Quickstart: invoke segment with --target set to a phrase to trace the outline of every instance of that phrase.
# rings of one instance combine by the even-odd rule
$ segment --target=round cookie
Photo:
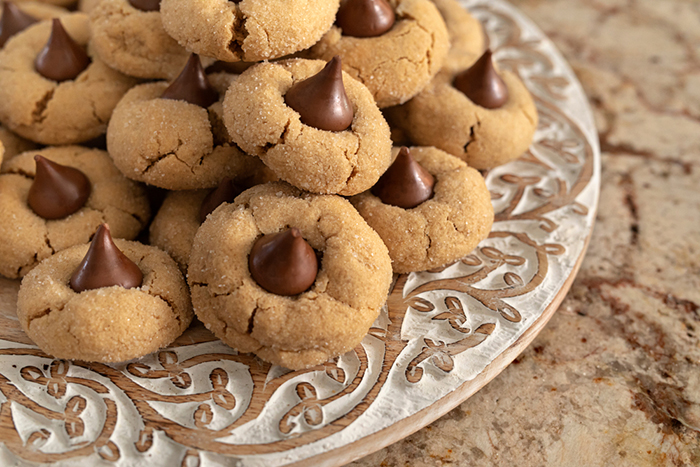
[[[185,65],[190,54],[164,31],[162,24],[160,11],[142,11],[132,6],[128,0],[103,0],[90,11],[90,22],[92,33],[91,43],[96,54],[111,67],[128,75],[143,78],[171,79],[176,77]]]
[[[0,125],[0,143],[2,143],[4,147],[4,158],[0,170],[4,171],[9,160],[20,153],[31,150],[37,147],[36,143],[23,139]]]
[[[14,0],[12,2],[17,6],[20,11],[32,17],[37,20],[43,20],[61,16],[68,13],[67,9],[33,0],[20,1]],[[0,8],[0,19],[2,18],[2,9]],[[0,1],[0,7],[4,5]]]
[[[91,57],[91,63],[76,79],[58,82],[45,78],[35,71],[35,59],[46,43],[51,32],[51,21],[44,21],[28,28],[12,38],[0,52],[0,122],[12,131],[30,140],[44,144],[69,144],[87,141],[104,133],[112,111],[123,94],[134,84],[134,80],[112,69],[96,57]],[[82,46],[87,44],[90,32],[87,16],[80,12],[61,16],[61,22],[72,39]]]
[[[229,62],[245,60],[250,62],[278,58],[310,47],[332,26],[340,0],[244,0],[237,2],[226,0],[163,0],[160,4],[164,29],[185,48],[196,53]]]
[[[160,248],[168,253],[178,264],[183,271],[187,271],[187,266],[195,235],[201,224],[200,217],[200,211],[202,203],[212,190],[184,190],[182,191],[172,191],[167,194],[158,212],[151,223],[149,230],[149,243]],[[241,187],[247,187],[275,180],[274,174],[265,167],[260,160],[251,156],[241,156],[241,161],[245,163],[239,174],[234,178],[234,182]]]
[[[310,57],[328,60],[337,55],[341,55],[344,70],[368,87],[380,108],[392,106],[405,102],[422,90],[442,67],[449,48],[449,40],[445,24],[436,7],[428,0],[389,0],[395,11],[396,21],[392,28],[382,35],[375,37],[356,37],[344,36],[338,26],[332,27],[310,51]]]
[[[485,46],[485,35],[480,22],[474,17],[456,0],[431,0],[435,5],[439,11],[445,23],[450,41],[450,46],[444,66],[449,67],[453,62],[451,58],[463,56],[472,56],[474,62],[483,53]]]
[[[150,215],[149,204],[143,187],[123,177],[113,164],[108,154],[104,151],[75,146],[66,146],[28,152],[17,156],[7,162],[0,177],[0,239],[0,275],[10,278],[22,277],[42,260],[57,251],[89,241],[101,223],[108,222],[111,226],[114,237],[134,239],[147,223]],[[79,169],[89,178],[92,190],[84,206],[73,214],[58,220],[47,220],[38,216],[28,205],[27,198],[36,170],[35,155],[41,155],[54,162]]]
[[[18,296],[17,315],[24,331],[42,350],[56,358],[104,362],[120,362],[143,356],[168,345],[186,330],[193,316],[186,284],[178,267],[168,255],[157,248],[123,240],[114,240],[117,247],[138,266],[144,276],[142,287],[128,289],[118,286],[98,288],[77,293],[71,288],[70,281],[72,275],[87,253],[89,245],[77,245],[62,251],[44,260],[23,279]]]
[[[499,73],[508,90],[508,100],[498,109],[488,109],[474,103],[463,93],[454,87],[452,83],[457,73],[473,64],[473,56],[451,57],[452,64],[442,70],[424,90],[404,105],[389,109],[385,113],[393,125],[404,131],[414,144],[437,147],[465,161],[469,166],[479,169],[488,169],[514,160],[526,151],[532,141],[538,122],[537,110],[531,95],[521,80],[510,71],[503,71]]]
[[[242,352],[253,352],[264,360],[293,369],[304,368],[318,364],[352,349],[360,342],[376,318],[385,300],[392,279],[391,266],[385,245],[345,199],[335,196],[304,193],[284,183],[278,182],[251,188],[239,196],[233,204],[221,205],[204,223],[195,237],[188,273],[194,309],[199,319],[224,342]],[[299,228],[304,239],[322,256],[316,279],[310,289],[296,296],[281,296],[266,291],[257,284],[249,272],[248,257],[254,242],[263,235],[279,232],[291,227]]]
[[[489,192],[480,173],[455,157],[433,147],[414,147],[409,150],[413,158],[435,178],[432,197],[410,210],[384,203],[369,191],[353,197],[350,201],[371,227],[377,232],[389,249],[394,272],[401,273],[426,270],[445,265],[468,254],[482,240],[488,236],[494,219],[494,214]]]
[[[206,108],[181,100],[165,99],[160,97],[168,86],[168,82],[156,82],[136,86],[127,93],[115,109],[107,131],[107,146],[116,166],[129,178],[170,190],[186,190],[210,188],[215,186],[226,176],[235,177],[245,164],[245,155],[234,145],[230,144],[230,138],[223,123],[221,100]],[[221,73],[209,76],[211,85],[218,91],[222,99],[226,89],[235,76]]]
[[[293,59],[280,62],[259,64],[247,70],[229,87],[224,102],[224,121],[234,142],[248,153],[256,155],[282,179],[302,189],[318,193],[357,194],[371,187],[389,165],[391,145],[389,128],[366,87],[343,72],[345,90],[354,110],[354,118],[350,127],[344,131],[324,131],[302,123],[299,114],[285,103],[285,95],[294,84],[318,73],[326,64],[322,61]]]

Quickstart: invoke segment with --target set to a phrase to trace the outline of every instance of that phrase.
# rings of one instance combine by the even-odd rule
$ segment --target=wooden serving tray
[[[548,321],[567,292],[581,262],[592,229],[598,197],[600,157],[595,127],[586,98],[572,71],[542,32],[510,5],[500,0],[474,0],[461,2],[483,22],[499,65],[518,73],[535,97],[541,121],[532,147],[520,160],[491,171],[486,177],[497,215],[492,234],[472,254],[443,270],[398,276],[382,313],[362,343],[353,351],[319,367],[293,372],[235,352],[216,339],[200,324],[193,325],[172,347],[130,363],[110,365],[55,360],[38,350],[20,329],[14,312],[19,281],[0,280],[0,465],[27,465],[37,463],[90,467],[110,461],[117,465],[182,466],[340,465],[392,443],[430,423],[472,395],[507,366],[525,348]]]

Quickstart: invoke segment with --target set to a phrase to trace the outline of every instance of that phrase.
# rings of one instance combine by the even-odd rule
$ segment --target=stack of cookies
[[[494,216],[489,194],[480,171],[516,159],[529,146],[538,120],[533,100],[517,76],[496,69],[479,23],[454,0],[156,0],[24,1],[4,2],[0,24],[0,158],[0,275],[22,279],[17,311],[24,330],[44,351],[58,358],[111,362],[134,359],[170,344],[189,326],[194,314],[220,339],[237,350],[292,369],[307,368],[351,350],[361,341],[385,302],[393,275],[442,267],[468,254],[490,231]],[[60,6],[78,6],[72,13]]]

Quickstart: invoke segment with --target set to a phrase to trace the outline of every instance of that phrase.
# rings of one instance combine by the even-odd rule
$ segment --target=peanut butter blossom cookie
[[[310,51],[310,57],[330,60],[333,56],[340,55],[346,72],[367,86],[381,109],[405,102],[422,90],[442,67],[449,47],[449,41],[445,24],[435,6],[428,0],[346,0],[339,9],[335,25]]]
[[[277,182],[251,188],[237,197],[235,203],[223,205],[208,217],[195,237],[188,273],[195,313],[206,326],[227,344],[242,352],[252,352],[267,361],[293,369],[309,367],[351,350],[360,342],[377,316],[385,300],[392,277],[390,259],[382,241],[345,199],[335,196],[304,193],[284,183]]]
[[[199,54],[229,62],[238,61],[257,61],[281,57],[310,47],[331,27],[339,4],[338,0],[161,0],[161,11],[165,30],[185,48]]]
[[[429,85],[426,89],[406,104],[389,110],[387,114],[392,123],[405,132],[412,141],[418,144],[437,147],[467,162],[471,166],[481,170],[501,165],[517,158],[527,149],[532,141],[538,122],[537,111],[532,97],[520,79],[513,73],[506,71],[498,72],[492,62],[491,51],[486,51],[471,67],[455,67],[445,68]],[[471,57],[465,56],[463,60],[471,62]]]
[[[87,17],[81,13],[73,13],[51,21],[45,21],[29,27],[12,38],[0,52],[0,122],[9,129],[26,138],[43,144],[68,144],[87,141],[104,133],[113,109],[121,97],[134,83],[133,79],[113,70],[96,57],[90,57],[85,48],[89,38],[89,27]]]
[[[450,45],[448,55],[444,65],[446,67],[451,67],[455,57],[472,56],[474,62],[483,53],[485,46],[485,34],[480,22],[475,18],[456,0],[430,0],[436,6],[445,22],[449,38]]]
[[[170,190],[183,190],[213,188],[226,176],[235,177],[244,165],[246,156],[234,145],[230,144],[230,138],[223,123],[221,99],[234,75],[216,74],[211,82],[203,70],[199,59],[196,55],[192,55],[182,72],[172,83],[162,82],[149,83],[137,86],[130,90],[119,103],[109,124],[107,135],[107,146],[116,166],[129,178]]]
[[[232,203],[236,197],[245,189],[260,183],[277,180],[273,174],[258,159],[251,156],[245,156],[240,159],[246,162],[239,173],[235,178],[226,177],[214,190],[195,190],[173,191],[167,194],[157,214],[150,225],[149,233],[149,240],[151,244],[164,250],[174,258],[182,270],[186,272],[190,253],[195,235],[201,224],[218,206],[224,203]]]
[[[245,72],[230,86],[224,101],[224,120],[232,139],[246,152],[258,156],[280,178],[299,188],[318,193],[356,194],[370,188],[389,165],[391,145],[389,128],[366,87],[341,71],[340,62],[337,58],[328,62],[298,59],[273,63],[258,64]]]
[[[0,47],[1,49],[10,38],[28,27],[36,23],[40,20],[53,18],[61,15],[67,13],[65,9],[47,4],[33,1],[28,1],[17,3],[10,1],[5,1],[2,5],[2,10],[0,13]]]
[[[64,250],[45,260],[25,277],[19,290],[17,315],[21,325],[29,337],[45,352],[57,358],[104,362],[120,362],[140,357],[168,345],[186,329],[193,317],[186,284],[177,266],[169,256],[156,248],[122,240],[112,240],[107,226],[103,225],[98,229],[90,245],[78,245]]]
[[[185,65],[190,54],[164,31],[162,24],[158,0],[103,0],[90,11],[90,23],[92,31],[91,42],[96,54],[106,63],[113,68],[131,76],[146,78],[171,79],[176,77]]]
[[[395,161],[371,191],[353,197],[351,201],[365,220],[379,235],[388,247],[394,272],[404,273],[429,269],[446,265],[468,254],[482,240],[488,236],[494,219],[494,214],[489,192],[482,176],[457,158],[435,148],[415,148],[401,148]]]
[[[69,146],[33,151],[16,156],[5,164],[0,182],[0,274],[9,278],[22,277],[39,262],[55,252],[71,246],[88,242],[102,222],[109,222],[116,237],[131,239],[135,238],[148,221],[150,213],[145,191],[141,186],[123,177],[113,164],[106,152],[75,146]]]

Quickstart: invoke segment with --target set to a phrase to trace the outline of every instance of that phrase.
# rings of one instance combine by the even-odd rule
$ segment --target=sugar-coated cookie
[[[4,147],[4,158],[0,170],[4,171],[6,165],[10,159],[19,154],[37,147],[38,146],[34,143],[18,136],[0,125],[0,141]]]
[[[155,82],[136,86],[128,92],[116,107],[107,132],[107,146],[116,166],[129,178],[170,190],[184,190],[213,188],[226,176],[235,177],[245,164],[245,155],[234,145],[230,144],[230,138],[223,123],[221,102],[217,100],[205,107],[182,100],[162,98],[163,93],[171,85],[166,82]],[[211,76],[211,86],[223,99],[224,93],[234,75],[217,74]]]
[[[0,178],[0,275],[10,278],[22,277],[39,262],[55,252],[74,245],[87,242],[103,222],[109,222],[115,237],[130,239],[135,238],[149,220],[150,212],[149,204],[143,187],[125,178],[116,168],[106,152],[77,146],[65,146],[32,151],[17,156],[6,162]],[[86,175],[92,188],[84,206],[74,213],[59,219],[48,220],[39,216],[27,202],[36,172],[35,155],[40,155],[53,162],[78,169]]]
[[[118,285],[76,292],[71,286],[72,277],[86,255],[90,245],[77,245],[62,251],[44,260],[26,276],[22,282],[18,297],[17,315],[24,331],[43,351],[56,358],[104,362],[120,362],[140,357],[170,344],[188,327],[193,315],[185,281],[175,262],[165,253],[157,248],[123,240],[114,240],[115,245],[139,268],[143,276],[141,286],[128,289]]]
[[[504,164],[518,157],[526,151],[532,141],[538,120],[537,111],[533,98],[521,80],[510,71],[499,71],[506,97],[505,101],[497,108],[488,108],[476,103],[454,85],[455,79],[461,73],[474,67],[473,56],[462,56],[462,65],[454,64],[444,68],[423,91],[404,105],[387,110],[386,114],[391,123],[402,130],[414,144],[437,147],[465,161],[469,166],[479,169],[486,169]],[[452,56],[450,60],[460,60]],[[491,54],[487,52],[482,58]]]
[[[103,0],[90,11],[90,22],[92,33],[91,43],[96,55],[111,67],[128,75],[143,78],[172,79],[178,75],[191,55],[164,31],[162,24],[160,11],[143,11],[135,7],[127,0]]]
[[[237,2],[226,0],[161,0],[161,12],[165,30],[185,48],[196,53],[229,62],[238,61],[257,61],[278,58],[310,47],[332,26],[340,0],[244,0]]]
[[[349,129],[342,131],[329,131],[316,128],[302,122],[300,114],[285,102],[286,95],[294,85],[321,72],[326,66],[325,61],[294,59],[273,63],[261,63],[245,71],[228,89],[224,103],[224,121],[234,142],[248,153],[256,155],[282,179],[301,189],[318,193],[352,195],[364,191],[373,185],[390,163],[391,145],[389,128],[367,88],[343,71],[342,82],[354,113]]]
[[[134,84],[134,80],[112,69],[96,57],[91,57],[89,65],[75,78],[58,82],[43,76],[36,71],[35,60],[46,44],[52,31],[52,22],[44,21],[30,27],[12,38],[0,52],[0,122],[8,128],[23,137],[44,144],[69,144],[87,141],[104,133],[113,109],[126,91]],[[89,26],[87,16],[81,13],[74,13],[60,17],[60,21],[68,35],[81,47],[86,47],[89,37]]]
[[[251,188],[239,196],[233,204],[223,205],[210,215],[197,233],[190,260],[188,275],[195,312],[200,320],[225,343],[243,352],[252,352],[267,361],[293,369],[309,367],[350,350],[360,342],[376,318],[388,292],[392,277],[390,260],[385,245],[345,199],[336,196],[305,193],[284,183],[276,182]],[[309,289],[297,295],[285,296],[269,292],[254,280],[249,269],[249,256],[256,241],[265,235],[278,233],[295,227],[304,239],[321,257],[316,277]]]
[[[428,199],[410,209],[387,204],[370,191],[357,195],[350,200],[370,226],[377,232],[389,249],[394,272],[401,273],[425,270],[443,266],[464,256],[474,249],[479,242],[488,236],[494,219],[494,214],[489,192],[481,174],[458,159],[440,150],[430,147],[412,147],[410,151],[411,156],[434,177],[433,195]]]
[[[457,57],[472,56],[474,62],[483,53],[485,46],[485,34],[480,22],[473,16],[456,0],[430,0],[436,6],[445,22],[450,42],[450,46],[444,66],[449,67],[456,62],[450,58]]]
[[[379,107],[383,108],[404,103],[423,89],[442,67],[449,47],[449,40],[445,24],[438,10],[430,0],[390,0],[390,5],[394,9],[396,21],[391,29],[377,37],[356,37],[345,35],[340,27],[336,25],[322,37],[320,41],[310,49],[310,57],[329,60],[336,55],[340,55],[343,61],[343,69],[353,77],[366,85],[374,97]]]

